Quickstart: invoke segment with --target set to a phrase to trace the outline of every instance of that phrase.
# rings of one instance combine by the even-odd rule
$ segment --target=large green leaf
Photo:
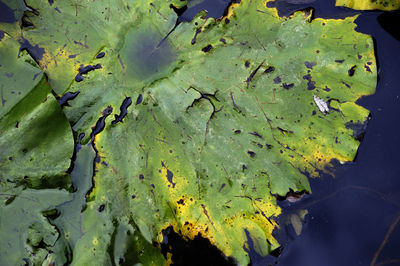
[[[171,225],[184,237],[192,238],[199,233],[208,239],[228,256],[233,256],[241,264],[247,264],[249,258],[244,248],[247,242],[245,228],[250,234],[257,250],[262,256],[278,246],[271,232],[277,225],[275,217],[281,213],[274,197],[291,191],[310,191],[306,173],[313,177],[328,167],[332,158],[344,162],[354,159],[358,145],[353,129],[365,123],[369,112],[355,103],[356,99],[375,92],[376,72],[372,38],[354,31],[354,17],[338,20],[311,19],[311,14],[299,12],[287,19],[279,18],[275,9],[266,8],[266,1],[245,1],[232,5],[226,18],[219,20],[198,16],[191,22],[176,24],[177,17],[170,5],[175,1],[77,1],[61,1],[50,4],[46,1],[32,0],[28,4],[41,15],[29,14],[34,29],[23,29],[23,37],[32,45],[45,52],[36,58],[49,77],[49,81],[57,93],[79,93],[64,110],[75,132],[85,134],[84,143],[92,143],[99,157],[95,165],[94,187],[87,199],[86,208],[79,216],[76,209],[83,205],[83,191],[74,195],[80,198],[60,209],[59,226],[63,232],[71,232],[71,238],[55,245],[70,246],[74,253],[73,263],[82,264],[93,261],[106,264],[116,260],[110,254],[118,226],[139,232],[147,242],[162,241],[161,231]],[[330,112],[325,114],[319,111],[314,98],[329,102]],[[74,231],[65,223],[78,219],[83,232]],[[90,175],[91,170],[83,169],[75,173],[82,177]],[[63,261],[63,254],[52,254],[52,260]],[[8,34],[18,38],[18,33],[9,29]],[[144,244],[139,244],[139,249],[151,250]],[[151,254],[145,259],[151,263]]]
[[[336,6],[341,6],[359,10],[382,10],[387,11],[396,10],[400,8],[400,1],[398,0],[336,0]]]

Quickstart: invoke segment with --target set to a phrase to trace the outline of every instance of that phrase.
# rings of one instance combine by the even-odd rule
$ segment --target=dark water
[[[12,9],[2,2],[0,0],[0,23],[14,23],[16,20],[14,13]]]
[[[275,231],[276,236],[282,245],[280,255],[276,257],[270,256],[263,258],[250,250],[253,265],[266,265],[270,264],[285,265],[370,265],[375,257],[375,265],[400,265],[400,222],[396,226],[395,222],[400,216],[400,149],[400,58],[400,12],[362,12],[333,6],[335,1],[320,0],[312,1],[299,1],[287,0],[274,2],[281,16],[287,16],[297,10],[313,7],[315,17],[332,18],[340,18],[361,14],[356,21],[358,26],[356,30],[374,36],[379,72],[379,79],[376,94],[359,100],[359,104],[370,110],[372,117],[361,145],[355,162],[347,165],[337,165],[335,177],[323,176],[322,178],[310,180],[313,194],[294,204],[283,202],[284,213],[290,214],[300,209],[307,209],[309,213],[306,217],[302,233],[298,237],[291,225],[285,226],[283,221],[286,217],[281,217],[282,225],[280,230]],[[214,6],[213,1],[203,1],[210,15],[213,10],[223,10],[218,3]],[[199,10],[189,9],[184,14],[194,14]],[[387,241],[382,245],[386,235]],[[393,230],[388,234],[391,225]]]
[[[207,13],[206,17],[220,18],[221,17],[225,14],[227,13],[227,9],[229,5],[233,2],[241,2],[237,0],[205,0],[201,1],[197,0],[188,0],[188,8],[184,10],[184,11],[180,16],[179,20],[182,21],[189,21],[201,11],[206,11]]]

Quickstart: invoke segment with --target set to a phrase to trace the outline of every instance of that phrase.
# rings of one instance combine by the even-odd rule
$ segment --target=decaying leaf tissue
[[[279,17],[275,8],[267,7],[267,1],[233,0],[223,18],[214,19],[201,12],[190,21],[179,21],[177,12],[188,3],[178,0],[102,0],[44,1],[40,0],[12,1],[1,0],[1,4],[14,10],[15,19],[0,22],[0,80],[1,96],[0,119],[0,180],[1,184],[0,265],[35,264],[113,265],[129,260],[129,264],[160,265],[171,263],[171,254],[160,252],[167,227],[188,240],[200,235],[241,265],[249,264],[248,236],[252,239],[257,253],[265,255],[280,246],[271,233],[278,225],[276,219],[281,212],[276,197],[286,195],[290,190],[311,192],[307,177],[316,177],[329,166],[331,160],[352,161],[359,145],[347,123],[364,123],[370,112],[354,102],[362,96],[374,93],[376,80],[375,56],[371,37],[355,31],[354,17],[342,19],[312,19],[309,13],[297,12],[288,18]],[[315,112],[329,113],[328,99],[335,99],[337,111],[325,116]],[[347,72],[354,66],[358,66],[351,77]]]

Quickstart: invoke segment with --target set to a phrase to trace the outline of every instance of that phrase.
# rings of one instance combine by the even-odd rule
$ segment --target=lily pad
[[[1,95],[0,118],[0,196],[1,200],[0,209],[0,264],[4,265],[41,264],[46,258],[59,236],[57,229],[49,223],[47,216],[55,214],[57,205],[70,199],[69,193],[58,188],[67,187],[70,182],[67,174],[73,150],[73,138],[72,131],[66,118],[52,93],[46,78],[29,55],[19,50],[20,45],[6,34],[2,33],[0,44],[0,91]],[[30,188],[42,188],[37,190]]]
[[[387,11],[396,10],[400,8],[400,1],[398,0],[336,0],[336,6],[341,6],[359,10],[382,10]]]
[[[21,184],[25,184],[31,187],[62,187],[69,182],[67,172],[73,152],[73,137],[71,128],[57,101],[51,92],[51,88],[42,72],[30,56],[19,52],[19,45],[7,35],[4,35],[0,42],[0,91],[1,95],[0,118],[0,181],[4,184],[15,186]]]
[[[376,69],[372,37],[353,31],[355,17],[338,20],[312,19],[312,14],[299,12],[288,18],[280,18],[275,9],[267,8],[265,1],[243,1],[239,4],[232,4],[226,17],[218,20],[204,17],[202,13],[189,22],[177,23],[177,15],[169,5],[183,5],[183,1],[111,1],[91,1],[55,2],[51,5],[45,1],[31,0],[26,3],[40,14],[27,13],[34,29],[23,29],[23,36],[31,45],[45,50],[43,54],[35,59],[46,73],[56,93],[77,96],[63,108],[75,132],[83,134],[82,145],[91,145],[97,154],[94,171],[88,162],[82,176],[94,173],[94,187],[90,189],[80,219],[85,234],[66,241],[74,254],[72,263],[80,264],[95,261],[100,264],[110,264],[114,259],[109,254],[120,225],[139,234],[144,243],[159,245],[163,240],[162,230],[171,226],[184,237],[192,239],[199,234],[208,239],[227,256],[233,256],[241,265],[249,262],[246,231],[250,235],[257,251],[263,256],[279,246],[271,233],[278,225],[274,218],[282,212],[276,203],[276,195],[285,195],[290,191],[310,191],[307,175],[315,178],[322,171],[327,171],[333,158],[343,162],[354,160],[359,142],[354,135],[353,127],[365,124],[370,112],[354,103],[362,96],[375,92]],[[329,105],[329,112],[321,112],[314,99],[319,99]],[[51,256],[56,261],[65,255],[57,252]],[[144,244],[139,245],[150,254],[155,254]],[[69,216],[70,212],[61,208],[61,215]],[[18,33],[10,31],[10,35],[18,39]],[[82,206],[82,194],[80,199],[76,206]]]

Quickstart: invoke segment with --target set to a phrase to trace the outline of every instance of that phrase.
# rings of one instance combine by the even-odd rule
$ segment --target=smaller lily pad
[[[341,6],[350,8],[358,10],[382,10],[387,11],[396,10],[400,8],[400,1],[398,0],[336,0],[336,6]]]

